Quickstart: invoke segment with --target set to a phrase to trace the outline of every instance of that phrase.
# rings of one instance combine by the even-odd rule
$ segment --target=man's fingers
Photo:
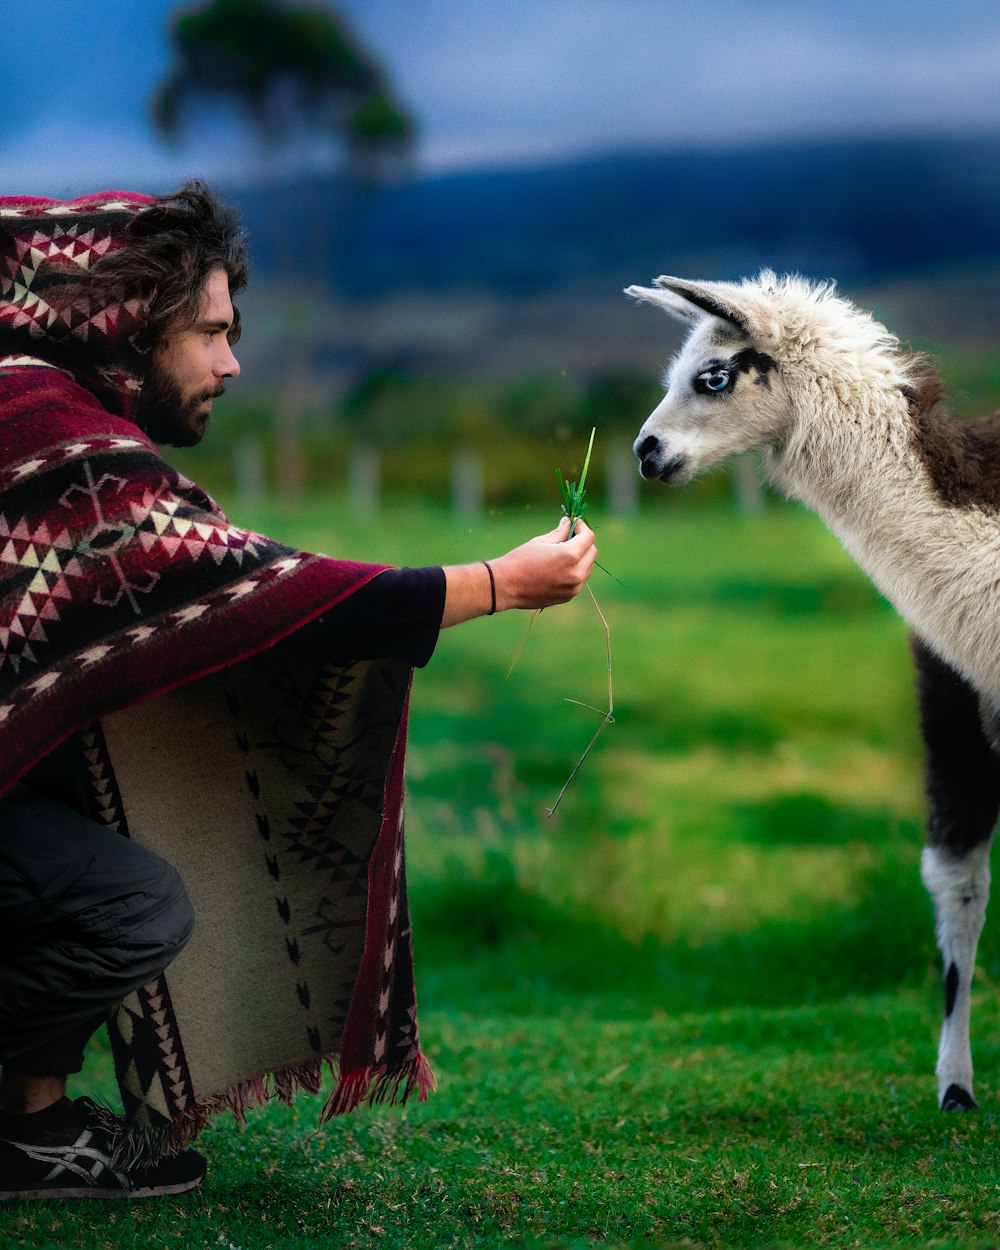
[[[595,541],[595,536],[592,530],[581,519],[577,524],[574,534],[568,541],[576,543],[579,547],[588,548],[593,546]]]
[[[564,515],[558,523],[556,528],[552,531],[549,536],[557,541],[564,541],[568,538],[569,518]]]

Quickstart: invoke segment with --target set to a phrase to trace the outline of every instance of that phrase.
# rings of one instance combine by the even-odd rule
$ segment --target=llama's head
[[[642,427],[634,445],[643,477],[683,482],[724,459],[761,447],[777,451],[795,438],[798,422],[824,406],[824,396],[845,398],[878,384],[903,381],[894,337],[868,315],[833,294],[832,286],[812,284],[798,277],[778,278],[767,270],[756,279],[740,283],[688,281],[671,277],[658,277],[653,288],[630,286],[626,294],[655,304],[690,326],[688,337],[666,371],[666,395]]]

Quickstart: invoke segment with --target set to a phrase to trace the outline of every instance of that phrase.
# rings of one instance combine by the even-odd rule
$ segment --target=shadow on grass
[[[781,619],[808,617],[869,617],[873,611],[883,610],[887,612],[892,610],[868,582],[852,574],[829,577],[823,580],[782,584],[747,579],[720,581],[706,588],[698,598],[703,601],[727,605],[746,606]]]
[[[413,888],[412,906],[421,982],[440,1004],[474,1011],[480,1002],[512,1011],[573,1010],[575,1003],[594,1011],[701,1010],[729,1006],[789,1006],[891,989],[906,983],[923,983],[936,961],[931,907],[916,873],[887,864],[864,877],[852,902],[803,915],[799,921],[765,923],[746,933],[727,933],[695,945],[683,938],[630,941],[597,916],[562,908],[519,885],[510,861],[498,853],[489,857],[478,876],[458,874]],[[984,944],[981,963],[990,974],[998,962],[995,947]]]
[[[741,840],[765,846],[833,846],[862,841],[871,846],[884,846],[904,832],[908,842],[918,843],[920,834],[916,822],[901,822],[896,814],[888,810],[847,805],[809,792],[770,796],[762,802],[734,805],[732,826]]]

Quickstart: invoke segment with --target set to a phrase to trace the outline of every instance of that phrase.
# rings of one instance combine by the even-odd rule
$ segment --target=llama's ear
[[[697,318],[707,314],[731,323],[751,338],[760,327],[746,303],[739,300],[740,288],[727,288],[720,284],[711,284],[692,282],[668,276],[660,276],[654,280],[657,287],[691,309],[687,316]]]
[[[700,321],[705,317],[705,310],[691,301],[676,294],[672,290],[644,287],[633,285],[626,288],[624,293],[636,299],[655,304],[674,317],[688,323]],[[661,278],[655,280],[658,285],[670,279]]]
[[[632,286],[626,289],[626,294],[658,305],[671,315],[690,324],[711,316],[724,320],[737,328],[752,340],[767,341],[778,331],[772,303],[767,299],[764,278],[773,276],[766,273],[758,283],[741,285],[719,282],[697,282],[666,276],[655,278],[655,288]]]

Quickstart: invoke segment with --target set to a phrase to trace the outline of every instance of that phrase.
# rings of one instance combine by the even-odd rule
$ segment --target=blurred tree
[[[235,105],[249,120],[267,157],[275,158],[288,145],[301,145],[303,139],[332,138],[342,143],[351,177],[365,183],[378,178],[385,165],[406,154],[413,138],[413,124],[393,97],[382,69],[354,38],[342,16],[326,5],[288,6],[280,0],[211,0],[179,11],[173,18],[172,36],[178,62],[153,96],[152,115],[157,129],[168,138],[178,138],[191,113],[216,99]]]
[[[176,12],[171,27],[177,62],[152,98],[153,124],[167,138],[178,139],[192,118],[214,102],[229,104],[246,118],[258,141],[271,210],[274,241],[281,270],[289,276],[302,266],[301,227],[293,230],[281,203],[280,184],[284,178],[296,177],[312,206],[295,196],[297,212],[305,207],[311,219],[310,279],[330,282],[329,258],[334,231],[343,229],[368,194],[396,169],[411,147],[414,124],[394,98],[381,66],[360,46],[340,14],[323,4],[291,6],[279,0],[208,0]],[[309,304],[294,296],[283,313],[288,373],[278,404],[279,488],[284,496],[298,494],[303,481],[300,428],[306,393],[305,379],[314,327]],[[322,208],[320,188],[308,175],[317,160],[331,165],[324,173],[339,172],[339,221]]]

